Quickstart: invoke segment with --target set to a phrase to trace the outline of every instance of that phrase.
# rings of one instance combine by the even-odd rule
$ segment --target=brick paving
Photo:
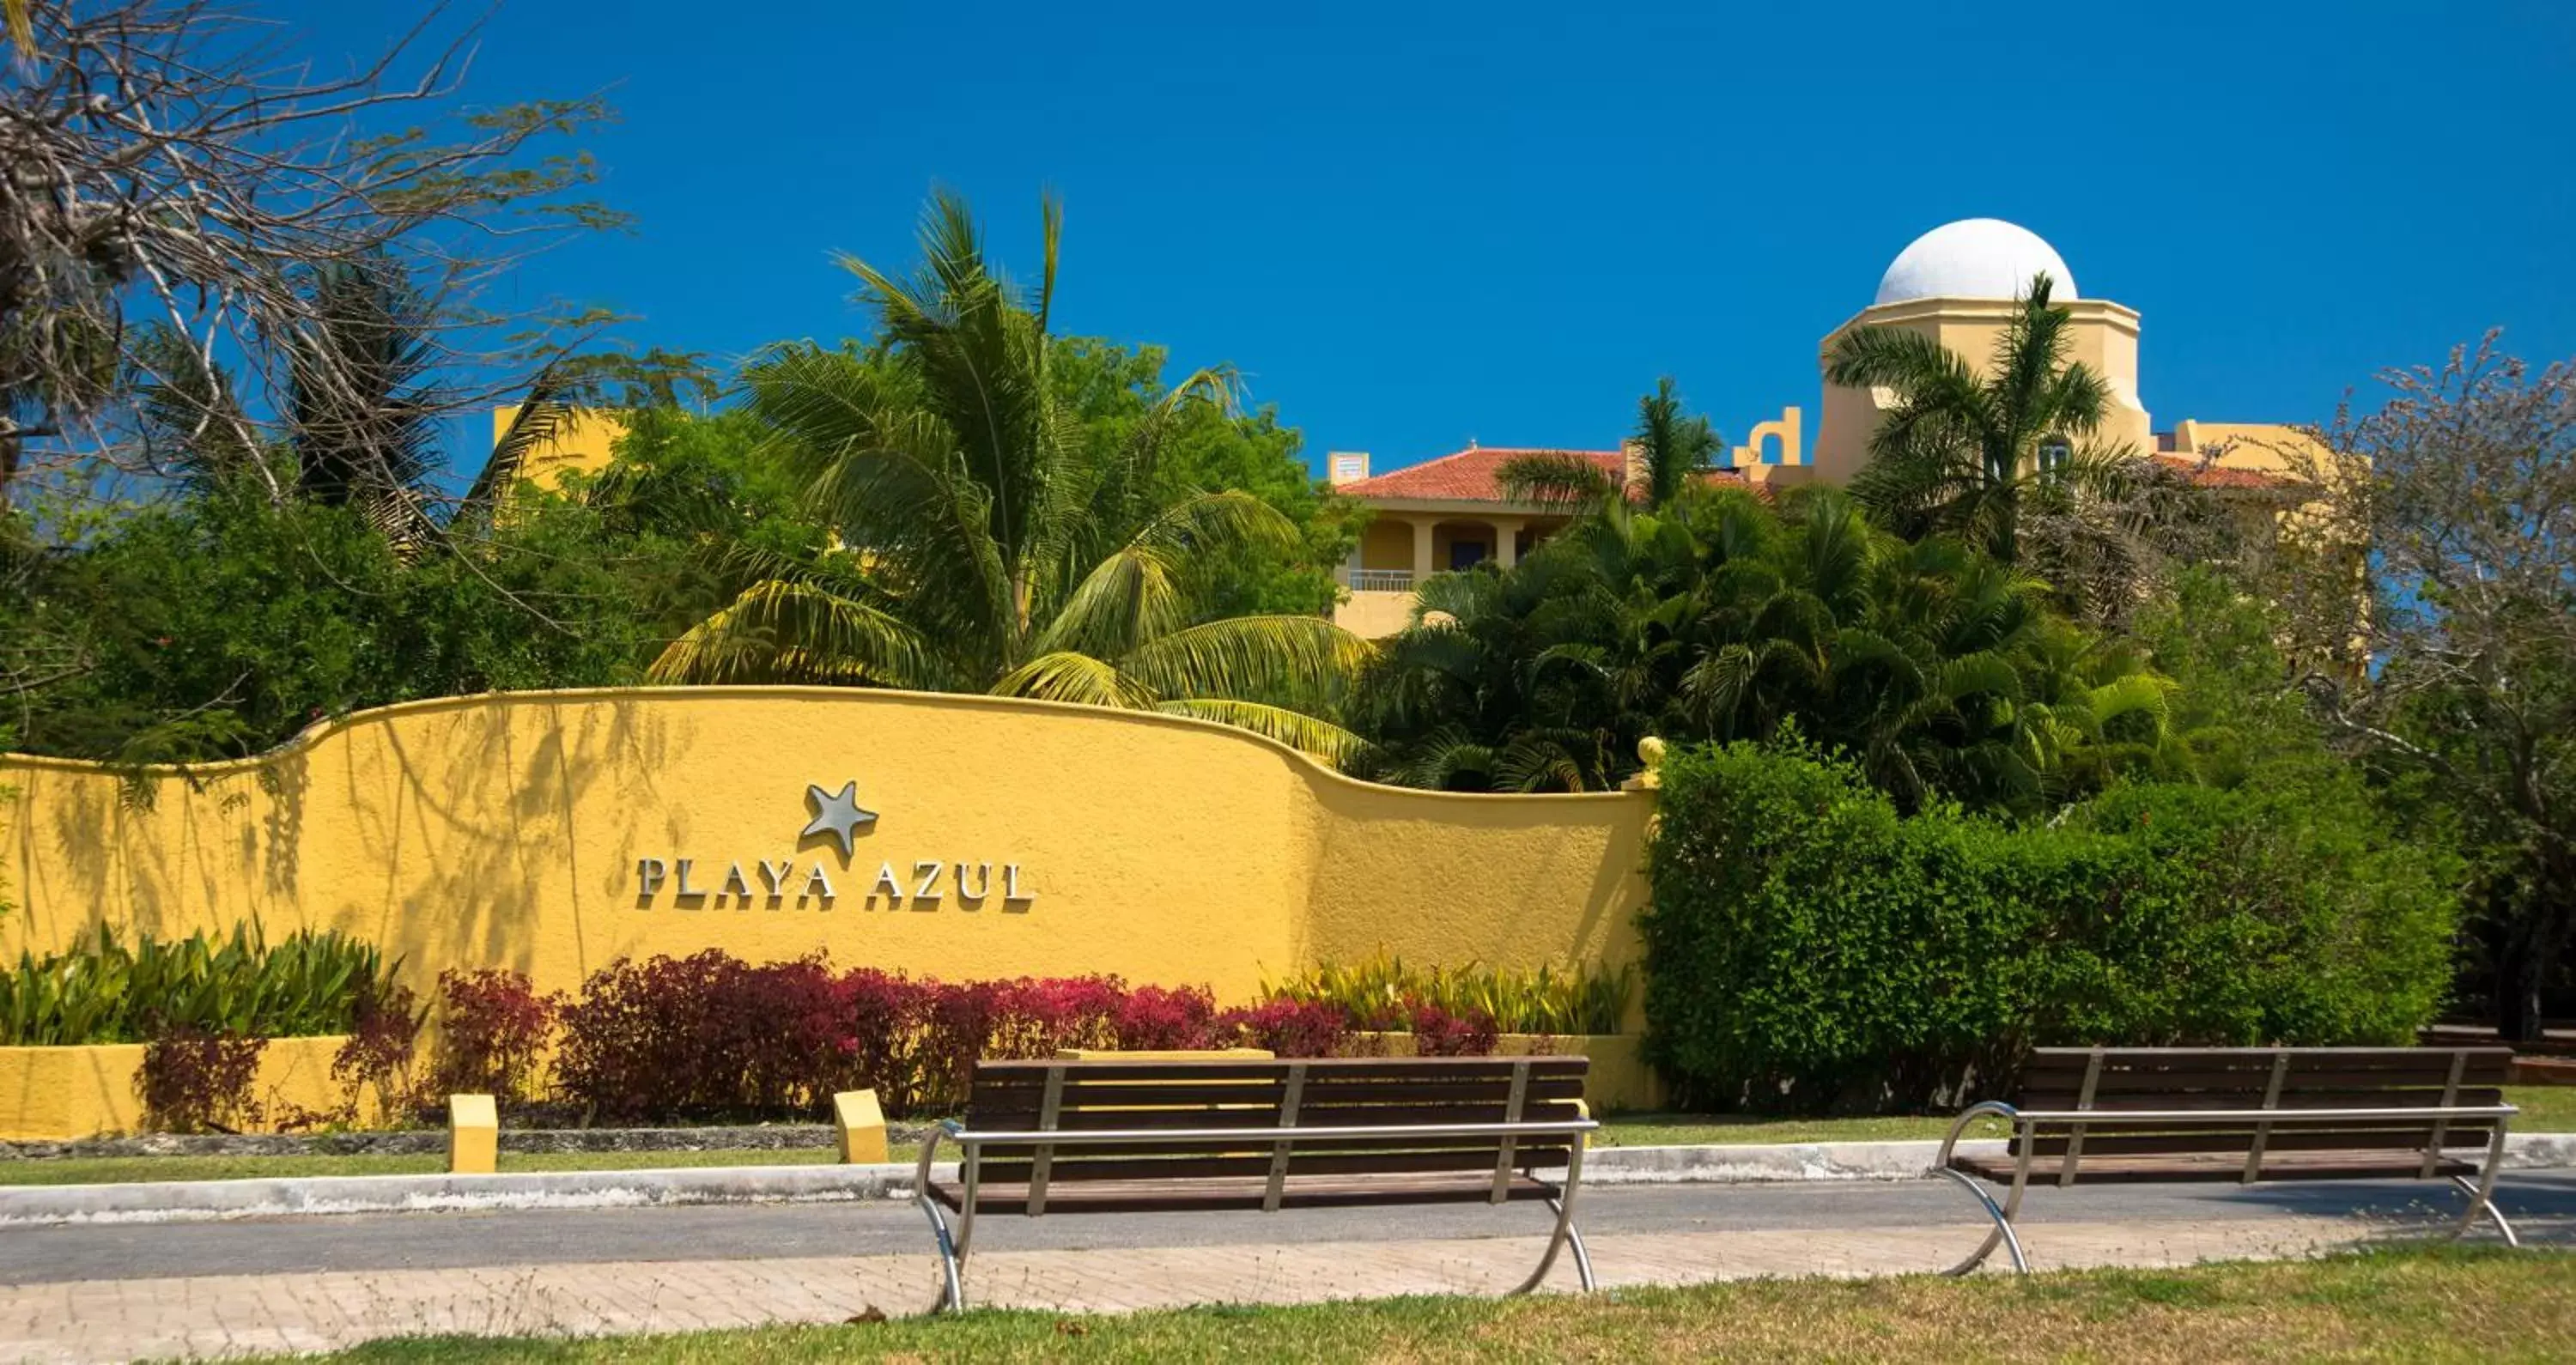
[[[97,1362],[146,1357],[200,1358],[327,1350],[385,1336],[443,1333],[486,1335],[607,1335],[843,1321],[873,1306],[893,1316],[924,1311],[936,1296],[936,1262],[923,1254],[604,1262],[67,1281],[0,1287],[0,1361]],[[1070,1312],[1112,1312],[1211,1303],[1279,1304],[1412,1293],[1502,1293],[1526,1275],[1543,1243],[1537,1237],[980,1251],[969,1268],[969,1296],[979,1304]],[[1607,1233],[1590,1239],[1594,1262],[1604,1287],[1770,1276],[1861,1276],[1938,1270],[1976,1244],[1986,1225],[1966,1222],[1877,1227]],[[2295,1256],[2349,1243],[2364,1231],[2347,1218],[2276,1215],[2253,1218],[2049,1222],[2026,1230],[2034,1268],[2185,1264],[2206,1259]],[[1570,1257],[1561,1259],[1548,1289],[1576,1288]]]

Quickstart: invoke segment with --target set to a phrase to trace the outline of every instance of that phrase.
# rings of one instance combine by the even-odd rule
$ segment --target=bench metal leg
[[[2452,1181],[2470,1200],[2469,1208],[2449,1235],[2456,1238],[2466,1233],[2482,1214],[2494,1223],[2507,1247],[2517,1248],[2521,1246],[2517,1232],[2492,1201],[2493,1176],[2491,1171],[2483,1181],[2475,1182],[2464,1176],[2453,1176]]]
[[[1532,1292],[1541,1285],[1552,1268],[1561,1249],[1570,1242],[1582,1291],[1593,1292],[1597,1286],[1588,1252],[1574,1223],[1574,1210],[1581,1179],[1586,1144],[1579,1135],[1571,1147],[1565,1181],[1557,1193],[1545,1202],[1557,1218],[1540,1263],[1532,1275],[1511,1293],[1518,1294]]]
[[[1569,1223],[1567,1231],[1570,1246],[1575,1262],[1581,1287],[1587,1293],[1597,1290],[1597,1283],[1587,1249],[1578,1228]]]
[[[961,1311],[966,1307],[962,1289],[963,1260],[942,1210],[934,1200],[924,1196],[918,1200],[931,1225],[941,1259],[944,1282],[942,1298],[932,1306],[934,1313],[944,1310]]]
[[[2029,1269],[2025,1255],[2007,1210],[1998,1204],[1976,1179],[1962,1172],[1944,1167],[1938,1173],[1956,1182],[1971,1193],[1995,1223],[1995,1229],[1974,1253],[1943,1273],[1952,1277],[1962,1276],[1974,1271],[1986,1261],[1999,1243],[2006,1247],[2015,1273],[2027,1274]],[[2013,1202],[2018,1203],[2018,1189]]]
[[[1570,1189],[1560,1196],[1546,1201],[1550,1210],[1557,1215],[1557,1221],[1538,1266],[1531,1276],[1510,1292],[1515,1295],[1533,1292],[1545,1281],[1562,1249],[1571,1246],[1582,1290],[1592,1292],[1597,1285],[1586,1247],[1572,1221],[1572,1193]]]
[[[974,1212],[980,1168],[980,1153],[972,1143],[966,1145],[963,1155],[963,1194],[959,1225],[953,1234],[944,1210],[933,1196],[931,1188],[932,1165],[945,1130],[934,1128],[923,1145],[916,1166],[915,1200],[930,1223],[941,1260],[943,1279],[942,1295],[931,1311],[961,1311],[967,1306],[962,1287],[963,1269],[974,1224]]]

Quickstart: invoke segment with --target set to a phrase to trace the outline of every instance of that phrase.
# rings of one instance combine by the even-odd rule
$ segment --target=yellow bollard
[[[889,1160],[888,1134],[880,1103],[874,1089],[835,1093],[833,1100],[840,1161],[844,1164],[883,1163]]]
[[[496,1172],[498,1127],[496,1101],[491,1095],[451,1095],[449,1104],[448,1167],[451,1174],[487,1174]]]

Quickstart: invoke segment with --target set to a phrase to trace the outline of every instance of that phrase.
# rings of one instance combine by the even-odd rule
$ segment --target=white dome
[[[2053,280],[2052,297],[2060,302],[2078,297],[2075,281],[2064,261],[2043,238],[2015,224],[1990,217],[1951,221],[1916,238],[1895,259],[1883,275],[1873,304],[1881,305],[1936,296],[2010,300],[2025,294],[2034,276],[2045,271]]]

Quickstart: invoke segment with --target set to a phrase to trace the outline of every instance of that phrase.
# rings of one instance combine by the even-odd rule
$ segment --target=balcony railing
[[[1348,572],[1348,585],[1354,592],[1410,592],[1414,590],[1414,574],[1407,570],[1356,569]]]

